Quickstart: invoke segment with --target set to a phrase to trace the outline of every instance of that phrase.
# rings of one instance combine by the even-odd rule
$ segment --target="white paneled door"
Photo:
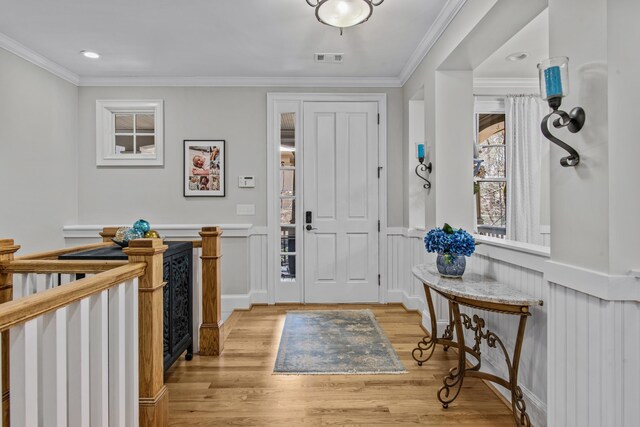
[[[309,303],[356,302],[379,302],[378,242],[379,236],[378,195],[378,104],[374,102],[304,102],[303,168],[304,252],[304,301]]]

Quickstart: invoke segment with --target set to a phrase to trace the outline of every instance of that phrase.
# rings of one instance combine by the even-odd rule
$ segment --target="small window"
[[[476,217],[478,233],[490,236],[504,238],[506,231],[506,210],[507,206],[506,193],[506,181],[507,173],[505,131],[505,114],[477,114],[477,120],[478,135],[474,158],[474,189],[476,204]]]
[[[163,165],[163,100],[96,100],[96,165],[101,166],[154,166]]]

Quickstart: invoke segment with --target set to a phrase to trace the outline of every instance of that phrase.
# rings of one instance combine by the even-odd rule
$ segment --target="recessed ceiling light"
[[[92,51],[85,50],[83,50],[80,52],[84,57],[92,59],[99,59],[100,57],[101,56],[97,53]]]
[[[527,52],[518,52],[507,56],[505,59],[511,61],[520,61],[525,59],[529,56]]]

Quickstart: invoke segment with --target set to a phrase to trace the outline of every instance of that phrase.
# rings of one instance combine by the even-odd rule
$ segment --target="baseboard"
[[[222,295],[221,300],[222,321],[226,320],[231,314],[234,310],[239,309],[247,309],[251,307],[251,298],[250,294],[232,294],[228,295]]]
[[[267,294],[266,290],[257,291],[253,290],[247,294],[236,294],[222,295],[221,299],[222,311],[222,317],[224,321],[230,316],[233,311],[238,310],[250,310],[253,305],[262,305],[267,303]]]
[[[262,290],[258,291],[254,290],[249,293],[250,301],[251,301],[251,305],[261,305],[268,304],[268,299],[267,292],[266,290]]]
[[[403,290],[397,289],[389,289],[387,292],[387,302],[392,303],[404,303],[405,296],[405,292]]]
[[[429,333],[431,333],[431,318],[425,302],[420,297],[414,296],[409,296],[404,290],[394,289],[388,291],[388,302],[393,303],[401,303],[407,311],[416,311],[422,315],[422,327]],[[444,331],[448,324],[448,319],[437,319],[437,327],[439,331]]]

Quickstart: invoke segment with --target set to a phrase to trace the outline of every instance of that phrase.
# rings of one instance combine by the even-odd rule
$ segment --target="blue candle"
[[[425,157],[424,152],[424,144],[417,144],[417,157],[422,159]]]
[[[553,66],[544,70],[544,74],[546,91],[546,97],[549,98],[560,96],[562,96],[562,87],[560,67],[558,66]]]

